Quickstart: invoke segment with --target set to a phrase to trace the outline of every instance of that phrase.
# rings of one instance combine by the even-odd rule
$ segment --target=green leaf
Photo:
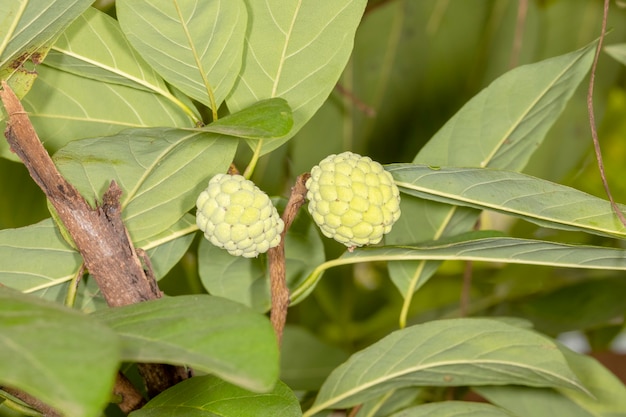
[[[177,415],[183,415],[189,417],[296,417],[302,415],[299,404],[297,399],[287,386],[279,381],[271,392],[261,394],[250,392],[211,376],[202,376],[185,380],[162,393],[153,399],[141,409],[131,413],[130,417],[163,417]]]
[[[482,387],[474,388],[479,394],[495,404],[511,411],[520,416],[547,417],[561,416],[576,417],[618,417],[623,415],[626,408],[626,387],[615,375],[596,360],[588,356],[576,353],[560,345],[561,350],[573,371],[578,375],[591,395],[578,393],[571,390],[555,389],[540,389],[524,387]]]
[[[348,354],[337,348],[324,343],[316,338],[313,334],[301,327],[286,325],[281,348],[281,378],[291,389],[301,391],[317,391],[333,369],[343,362],[348,358]]]
[[[88,137],[113,135],[125,129],[157,126],[188,127],[193,126],[188,116],[173,102],[159,95],[143,90],[118,84],[110,84],[79,76],[44,65],[38,68],[39,75],[34,87],[22,102],[39,136],[48,150],[53,153],[71,141]],[[18,158],[10,151],[6,141],[0,141],[0,152],[3,157],[15,160]]]
[[[0,5],[0,80],[9,80],[9,84],[20,98],[26,95],[37,75],[32,69],[23,65],[29,60],[34,66],[43,60],[58,34],[66,27],[91,4],[92,0],[57,0],[53,1],[31,0],[3,1]]]
[[[604,48],[604,51],[618,61],[625,65],[626,65],[626,42],[621,44],[617,44],[609,45]]]
[[[590,68],[596,41],[580,50],[532,64],[519,67],[504,74],[473,98],[454,116],[443,127],[420,151],[412,162],[433,166],[487,167],[512,170],[521,170],[559,116]],[[479,212],[434,203],[429,201],[415,201],[409,206],[401,204],[403,215],[387,238],[387,243],[400,244],[411,242],[413,230],[419,230],[422,237],[429,235],[424,240],[431,240],[471,230]],[[426,282],[439,265],[433,263],[390,264],[391,278],[406,299],[402,316],[406,316],[413,293]]]
[[[45,290],[59,285],[72,279],[82,264],[82,257],[64,241],[51,219],[47,219],[33,225],[16,229],[6,229],[0,231],[0,284],[24,292],[33,292]]]
[[[391,415],[390,417],[515,417],[515,415],[510,413],[503,409],[492,405],[472,402],[454,401],[446,401],[444,402],[431,403],[409,408],[397,413]]]
[[[387,167],[402,192],[419,197],[449,204],[461,205],[474,208],[491,210],[519,217],[542,226],[568,230],[576,230],[605,236],[626,238],[626,227],[622,224],[613,211],[609,202],[572,188],[516,172],[475,168],[441,168],[433,169],[427,166],[410,164],[394,164]],[[619,206],[622,211],[626,211],[626,206]]]
[[[616,270],[626,270],[626,250],[593,246],[571,245],[533,240],[502,237],[492,237],[464,240],[444,239],[415,246],[394,246],[362,248],[347,252],[337,259],[320,264],[291,294],[292,304],[299,302],[312,291],[326,269],[333,267],[364,262],[387,261],[446,260],[459,260],[538,265],[569,268]]]
[[[266,254],[254,259],[232,256],[222,249],[216,247],[203,238],[200,243],[198,252],[199,274],[204,287],[209,293],[236,301],[250,307],[259,312],[267,312],[271,306],[269,278]],[[300,286],[316,267],[325,260],[323,244],[316,225],[311,220],[305,213],[300,212],[287,232],[285,240],[286,273],[287,285],[292,290]],[[278,210],[282,212],[286,200],[274,201]]]
[[[0,286],[0,384],[26,391],[66,415],[80,417],[95,417],[101,415],[101,411],[109,401],[119,363],[119,341],[115,334],[92,318],[50,302],[43,301]]]
[[[117,308],[98,311],[93,315],[107,324],[122,338],[122,360],[152,363],[165,363],[177,365],[187,365],[197,370],[214,374],[227,381],[250,390],[265,392],[273,387],[278,377],[279,369],[278,348],[275,335],[268,319],[239,304],[217,297],[206,295],[190,295],[165,298]]]
[[[227,98],[228,107],[232,112],[240,110],[262,99],[281,97],[285,99],[293,110],[294,128],[286,137],[263,141],[262,154],[269,152],[282,144],[295,134],[313,115],[328,97],[342,73],[352,51],[355,33],[367,2],[363,0],[321,0],[314,2],[285,2],[281,0],[271,0],[263,2],[247,0],[248,13],[251,17],[246,39],[242,69],[233,90]],[[249,143],[254,150],[257,143]]]
[[[216,111],[232,88],[241,66],[245,32],[247,23],[247,14],[243,0],[218,0],[200,5],[196,2],[174,1],[120,0],[116,2],[118,20],[122,29],[130,42],[142,56],[163,78],[186,94]]]
[[[351,407],[395,389],[410,386],[432,386],[499,385],[513,384],[540,387],[562,387],[586,392],[557,347],[552,341],[532,331],[489,319],[451,319],[431,322],[406,328],[395,332],[354,355],[331,374],[322,387],[313,405],[304,415],[311,416],[322,410]]]
[[[87,78],[103,82],[107,84],[118,84],[144,90],[159,95],[175,104],[191,118],[193,125],[199,119],[190,108],[179,100],[171,93],[163,80],[137,53],[132,47],[122,32],[117,21],[106,14],[90,7],[71,25],[64,31],[54,44],[45,61],[46,65]]]
[[[284,99],[276,98],[260,101],[242,110],[224,117],[202,128],[203,131],[211,132],[226,135],[242,138],[253,139],[268,139],[285,136],[291,129],[293,125],[293,120],[290,107]]]
[[[171,227],[156,236],[154,236],[142,247],[150,257],[154,274],[157,279],[163,278],[169,271],[182,257],[186,253],[194,238],[197,227],[195,221],[195,217],[190,214],[185,214],[183,218]]]
[[[176,223],[194,206],[197,196],[206,186],[209,178],[216,174],[227,170],[233,158],[237,143],[233,140],[202,131],[173,129],[131,129],[114,136],[73,141],[54,155],[54,160],[62,174],[76,187],[84,197],[94,205],[108,187],[111,180],[115,180],[124,191],[121,200],[124,221],[136,246],[152,246],[151,242]]]

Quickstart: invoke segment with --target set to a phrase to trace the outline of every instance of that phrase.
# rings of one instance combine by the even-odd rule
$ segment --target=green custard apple
[[[196,223],[203,232],[206,239],[216,246],[227,250],[231,255],[252,258],[266,252],[271,248],[278,246],[284,226],[283,222],[268,196],[251,181],[240,175],[218,174],[209,181],[208,186],[198,197],[196,203],[197,208]]]
[[[400,195],[391,175],[378,162],[351,152],[336,154],[327,157],[311,170],[311,177],[306,181],[308,209],[313,219],[325,236],[332,238],[350,248],[379,243],[384,235],[389,232],[400,215]]]

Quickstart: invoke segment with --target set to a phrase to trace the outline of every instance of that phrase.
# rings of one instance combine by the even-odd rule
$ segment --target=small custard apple
[[[283,222],[268,196],[251,181],[240,175],[217,174],[209,181],[208,186],[198,197],[196,203],[197,208],[196,223],[207,239],[216,246],[227,250],[231,255],[252,258],[266,252],[271,248],[278,246],[284,226]]]
[[[390,173],[384,170],[382,165],[368,157],[364,157],[351,152],[345,152],[340,154],[328,156],[311,170],[311,177],[306,181],[308,209],[313,219],[324,235],[352,248],[380,242],[384,234],[388,233],[400,215],[400,200],[399,191]]]

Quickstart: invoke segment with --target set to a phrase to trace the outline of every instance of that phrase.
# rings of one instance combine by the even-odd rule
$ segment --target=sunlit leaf
[[[22,390],[34,396],[68,416],[85,417],[96,417],[101,415],[101,410],[109,401],[119,362],[119,340],[111,330],[89,317],[56,304],[48,302],[4,288],[0,285],[0,384]]]
[[[597,42],[593,42],[580,50],[533,64],[518,67],[503,75],[473,98],[455,115],[440,130],[420,151],[412,162],[431,166],[487,167],[519,171],[523,169],[531,155],[542,141],[589,70]],[[412,233],[419,233],[422,240],[436,239],[471,230],[478,216],[478,212],[452,206],[417,200],[402,205],[403,214],[387,239],[387,243],[400,244],[415,241]],[[405,316],[413,293],[428,280],[439,265],[423,262],[407,264],[395,263],[390,266],[392,280],[406,299],[403,312]]]
[[[410,164],[394,164],[387,167],[402,192],[416,196],[454,205],[461,205],[474,208],[491,210],[519,217],[543,226],[571,230],[577,230],[612,237],[626,237],[626,228],[612,210],[610,202],[569,187],[547,181],[517,172],[474,168],[441,168],[433,169],[427,166]],[[621,211],[626,211],[626,207],[621,206]]]
[[[0,284],[25,292],[32,292],[39,291],[56,286],[71,280],[83,262],[81,256],[64,241],[51,219],[47,219],[31,226],[15,229],[0,230]]]
[[[324,409],[350,407],[394,389],[410,386],[429,386],[504,385],[511,384],[541,387],[561,387],[585,392],[576,376],[569,368],[564,356],[552,341],[532,331],[489,319],[451,319],[431,322],[406,328],[392,333],[381,340],[355,354],[347,361],[333,371],[322,387],[313,405],[304,415],[311,416]]]
[[[138,130],[127,130],[115,136],[74,141],[55,154],[54,159],[60,171],[80,192],[84,197],[94,205],[108,187],[111,180],[115,180],[123,190],[121,201],[123,209],[123,219],[136,245],[141,246],[147,241],[160,234],[176,223],[194,206],[198,194],[205,188],[209,178],[218,173],[226,171],[232,161],[237,142],[214,134],[200,131],[172,129],[142,129]]]
[[[244,0],[217,0],[203,3],[182,1],[150,0],[120,0],[116,2],[117,14],[121,27],[130,42],[142,56],[163,78],[189,96],[216,110],[230,91],[234,83],[241,66],[244,37],[247,25],[247,15]]]
[[[93,315],[107,324],[120,335],[122,342],[122,356],[123,360],[150,363],[165,363],[177,365],[187,365],[199,371],[212,373],[230,382],[254,391],[268,391],[273,387],[278,377],[279,368],[276,338],[270,323],[266,317],[232,301],[206,295],[191,295],[165,298],[117,308],[98,311]]]
[[[51,154],[73,140],[89,137],[113,135],[127,128],[156,127],[160,126],[183,127],[194,127],[189,118],[176,104],[161,96],[144,90],[117,84],[110,84],[79,76],[44,65],[38,68],[39,75],[33,88],[22,102],[39,136]],[[10,151],[6,141],[0,141],[0,153],[6,158],[16,160],[16,155]]]
[[[279,146],[295,134],[313,115],[328,97],[340,76],[352,51],[354,35],[366,4],[365,0],[323,0],[312,2],[288,2],[273,0],[262,2],[247,0],[248,13],[251,17],[250,26],[246,34],[243,66],[234,89],[226,100],[230,111],[238,111],[262,99],[280,97],[285,99],[293,110],[294,128],[286,137],[263,141],[262,153],[266,153]],[[253,142],[249,145],[254,149],[257,143]]]
[[[92,0],[9,0],[0,3],[0,79],[9,80],[9,84],[20,98],[28,92],[37,75],[33,70],[32,65],[39,64],[44,58],[56,37],[66,27],[91,4]],[[29,60],[31,66],[25,65]]]
[[[171,93],[162,79],[137,53],[131,46],[121,30],[117,21],[106,14],[90,7],[60,35],[48,54],[45,61],[46,65],[84,77],[110,84],[118,84],[140,89],[160,95],[179,107],[190,116],[194,124],[198,119],[192,110],[184,104]]]

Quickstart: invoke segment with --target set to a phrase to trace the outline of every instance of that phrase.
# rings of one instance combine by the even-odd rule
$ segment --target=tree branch
[[[286,322],[287,312],[290,300],[289,297],[289,290],[286,283],[285,252],[284,244],[287,231],[293,222],[297,214],[299,209],[306,201],[306,195],[307,191],[305,185],[306,181],[311,175],[306,173],[301,175],[297,178],[296,183],[292,188],[290,197],[282,216],[284,223],[284,229],[281,235],[281,240],[278,246],[269,250],[268,254],[270,273],[271,299],[271,309],[270,318],[276,334],[279,345],[281,344],[283,332]]]

